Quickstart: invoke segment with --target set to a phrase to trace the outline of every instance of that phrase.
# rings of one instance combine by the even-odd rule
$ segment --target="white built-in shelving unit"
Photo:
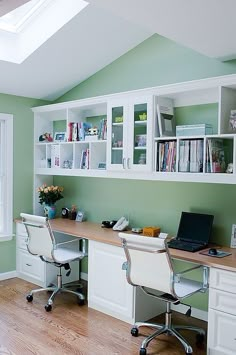
[[[91,98],[38,107],[33,108],[34,116],[34,164],[35,186],[40,186],[42,182],[51,183],[54,175],[73,176],[82,176],[171,181],[219,183],[236,183],[236,132],[230,131],[229,124],[230,111],[236,109],[236,75],[218,77],[168,85]],[[157,103],[159,98],[171,99],[177,126],[181,125],[205,123],[212,125],[213,129],[212,135],[160,137],[157,116]],[[107,119],[107,135],[104,140],[90,138],[89,140],[53,142],[39,142],[39,136],[47,132],[53,137],[56,132],[67,132],[70,123],[90,122],[96,127],[100,119]],[[203,156],[202,170],[198,172],[181,172],[179,161],[180,157],[180,146],[184,140],[198,140],[202,142]],[[213,173],[207,167],[207,148],[209,143],[220,138],[225,148],[225,166],[231,163],[233,167],[232,173],[221,172]],[[161,171],[158,163],[160,143],[175,142],[176,156],[175,168],[170,171]],[[81,155],[84,150],[89,150],[89,163],[81,169]],[[57,166],[51,164],[52,152],[56,149],[59,158]],[[65,164],[66,160],[71,164]]]

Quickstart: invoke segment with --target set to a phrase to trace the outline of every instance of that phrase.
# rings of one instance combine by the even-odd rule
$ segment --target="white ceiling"
[[[16,95],[54,100],[116,59],[155,33],[157,33],[210,57],[231,59],[236,57],[235,24],[236,0],[115,0],[88,0],[90,4],[42,45],[21,64],[16,64],[0,60],[0,92]],[[0,0],[0,13],[1,11],[1,1],[9,4],[10,0]],[[64,0],[66,5],[68,0]]]

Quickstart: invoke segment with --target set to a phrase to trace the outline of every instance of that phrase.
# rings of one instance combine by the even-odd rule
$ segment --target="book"
[[[60,168],[60,145],[58,144],[52,144],[51,147],[51,168]]]

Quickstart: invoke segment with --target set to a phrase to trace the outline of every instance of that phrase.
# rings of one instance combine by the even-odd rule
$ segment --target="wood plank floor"
[[[151,332],[146,327],[137,338],[130,335],[130,325],[114,318],[84,306],[78,306],[73,295],[62,294],[57,297],[52,312],[48,313],[43,309],[48,297],[48,293],[40,293],[35,295],[33,303],[28,303],[25,298],[27,292],[36,286],[20,279],[16,278],[4,281],[0,281],[0,355],[26,355],[30,354],[45,355],[62,355],[73,354],[96,355],[113,355],[117,354],[128,355],[139,354],[139,348],[143,339],[143,335],[147,335]],[[148,355],[158,354],[173,355],[185,354],[184,350],[177,340],[171,336],[162,335],[150,343],[148,349]],[[174,313],[174,322],[180,324],[188,324],[200,326],[206,328],[206,323],[198,320]],[[181,333],[188,339],[192,346],[196,355],[206,355],[205,348],[201,350],[195,347],[195,336],[190,332],[186,331]],[[163,321],[162,317],[158,317],[157,321]]]

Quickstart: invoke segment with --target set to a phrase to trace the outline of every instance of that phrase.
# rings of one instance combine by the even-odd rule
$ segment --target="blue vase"
[[[55,205],[49,205],[45,204],[44,207],[44,213],[45,217],[47,217],[49,219],[54,219],[56,215],[56,209]]]

